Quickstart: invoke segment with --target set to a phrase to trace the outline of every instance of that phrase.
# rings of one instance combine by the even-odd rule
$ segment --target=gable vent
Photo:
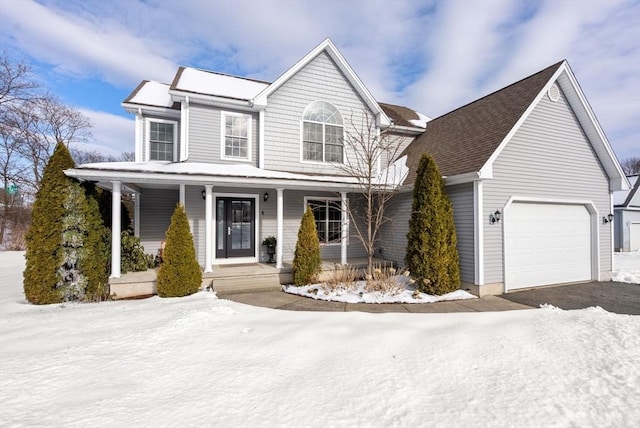
[[[548,92],[549,99],[554,102],[558,100],[560,96],[560,91],[557,85],[554,83],[549,87]]]

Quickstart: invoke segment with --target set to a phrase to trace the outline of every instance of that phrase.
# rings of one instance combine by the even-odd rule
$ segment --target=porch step
[[[290,272],[285,272],[281,273],[275,273],[255,275],[232,276],[211,278],[213,290],[220,295],[234,293],[244,293],[258,291],[273,291],[280,290],[283,284],[292,283],[292,276]]]

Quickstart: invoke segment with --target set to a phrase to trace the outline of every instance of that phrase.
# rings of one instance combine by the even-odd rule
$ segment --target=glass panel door
[[[254,199],[242,198],[228,198],[217,198],[217,221],[216,258],[251,257],[255,256],[255,208]]]

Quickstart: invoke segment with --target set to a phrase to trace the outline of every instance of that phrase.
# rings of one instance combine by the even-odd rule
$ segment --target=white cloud
[[[69,73],[82,77],[98,77],[118,87],[135,85],[143,74],[146,78],[166,81],[172,78],[176,69],[176,64],[171,60],[161,55],[162,47],[151,35],[140,37],[133,34],[121,24],[109,19],[91,19],[83,18],[44,6],[33,1],[8,1],[0,3],[0,15],[10,24],[1,26],[22,50],[40,61],[52,64],[60,73]]]
[[[135,120],[124,117],[103,112],[86,109],[79,109],[79,111],[88,117],[92,124],[92,130],[93,138],[89,142],[81,144],[78,148],[85,151],[95,151],[107,155],[112,155],[118,157],[122,152],[134,152],[134,128]]]
[[[326,37],[331,37],[377,100],[407,105],[434,117],[532,74],[564,58],[568,60],[620,158],[639,154],[637,139],[640,132],[640,30],[640,5],[634,0],[582,1],[549,0],[542,2],[496,0],[479,2],[459,1],[352,1],[348,2],[219,0],[214,2],[184,0],[180,2],[119,0],[108,2],[92,2],[45,0],[41,3],[26,1],[0,2],[0,16],[7,24],[0,27],[0,36],[39,61],[51,64],[58,73],[90,78],[98,77],[116,87],[132,89],[142,78],[169,82],[179,64],[269,80],[273,80]]]

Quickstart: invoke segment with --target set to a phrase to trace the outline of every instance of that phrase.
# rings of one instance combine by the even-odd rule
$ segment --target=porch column
[[[281,269],[283,266],[283,243],[284,239],[283,232],[283,188],[277,188],[277,214],[276,237],[277,242],[276,249],[276,268]]]
[[[121,275],[120,262],[121,264],[121,212],[120,208],[121,202],[121,181],[112,181],[112,237],[111,278],[119,278]]]
[[[180,184],[179,187],[179,202],[186,210],[185,197],[185,184]]]
[[[346,266],[347,262],[347,228],[348,224],[347,199],[347,192],[340,192],[341,198],[341,254],[341,264]]]
[[[134,195],[134,235],[139,238],[140,236],[140,224],[141,224],[140,220],[141,196],[141,192],[135,192]]]
[[[213,208],[212,191],[213,185],[208,184],[204,185],[205,189],[205,263],[204,272],[207,273],[212,272],[212,232]]]

